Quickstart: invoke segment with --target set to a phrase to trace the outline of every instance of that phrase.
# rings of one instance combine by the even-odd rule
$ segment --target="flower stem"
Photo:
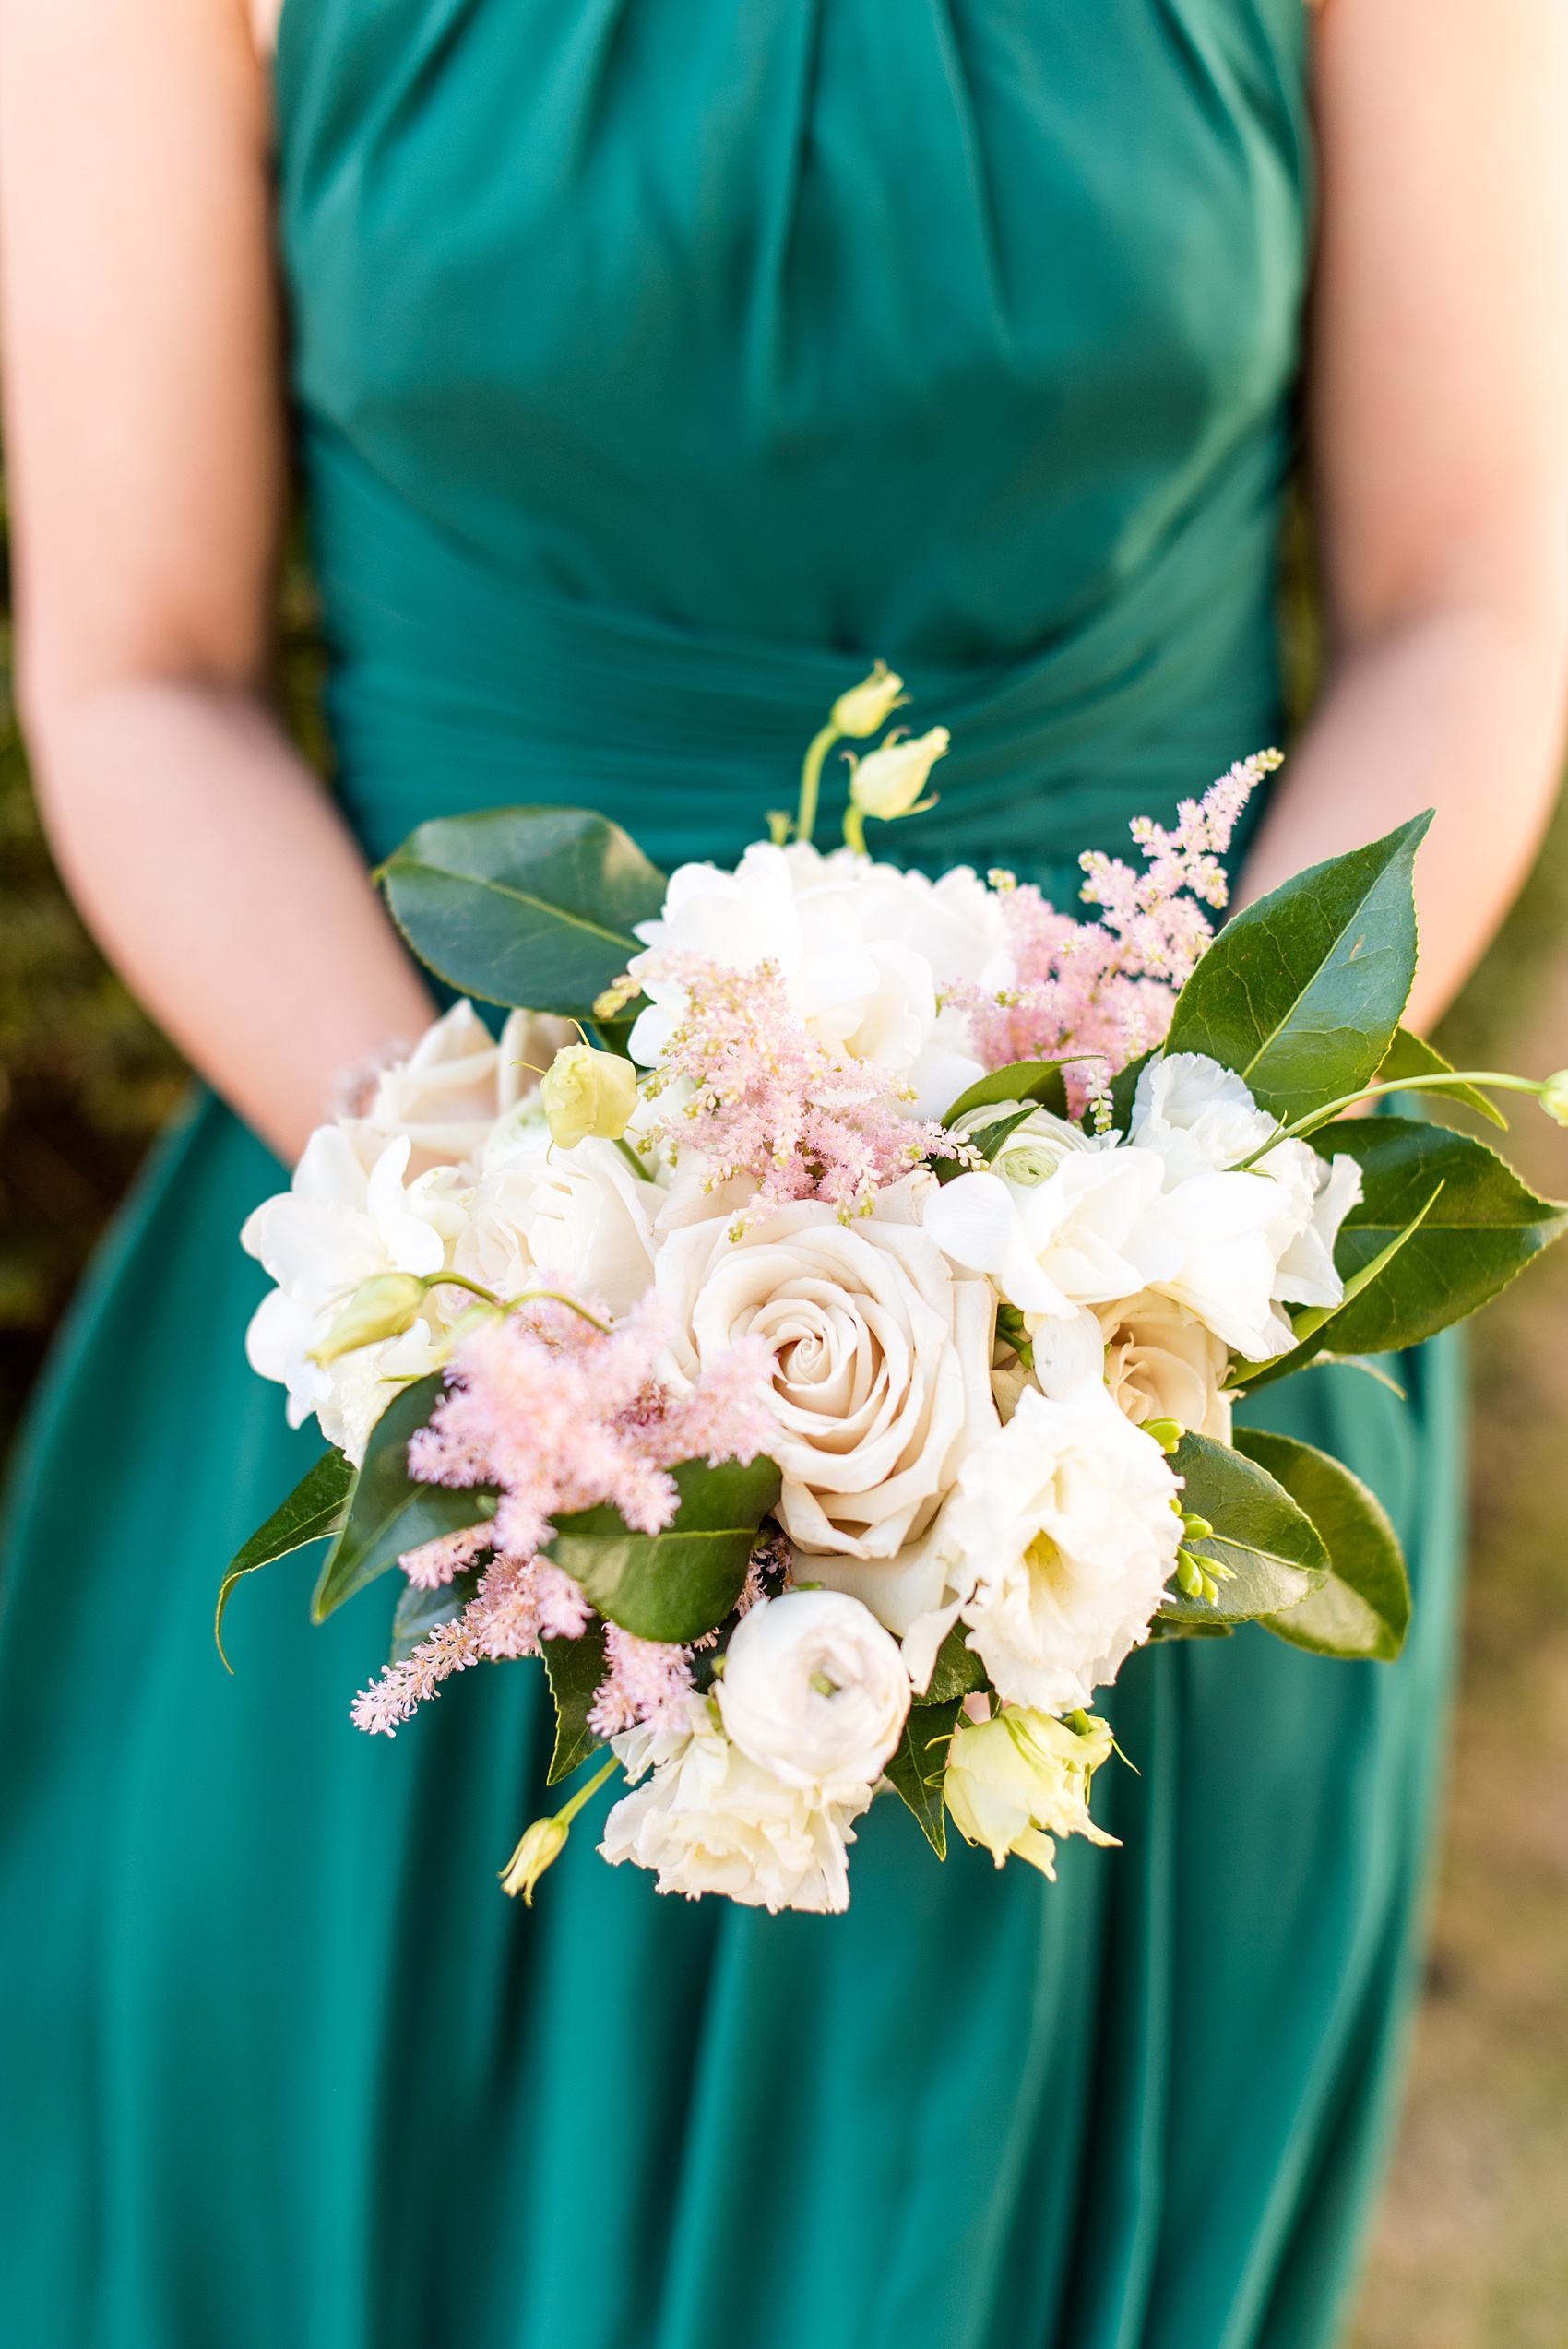
[[[1540,1082],[1502,1073],[1484,1071],[1458,1071],[1415,1077],[1396,1078],[1373,1084],[1314,1109],[1282,1129],[1239,1163],[1233,1171],[1244,1171],[1283,1142],[1309,1135],[1360,1101],[1399,1091],[1428,1092],[1479,1085],[1526,1093],[1539,1097],[1545,1087]]]
[[[843,835],[846,844],[857,854],[866,854],[862,813],[851,802],[846,809],[843,821]]]
[[[622,1153],[639,1180],[652,1183],[656,1179],[652,1171],[645,1163],[639,1154],[627,1144],[623,1136],[614,1137],[616,1146]]]
[[[817,812],[822,765],[827,751],[839,737],[841,730],[830,720],[813,739],[803,760],[795,830],[798,840],[809,845],[812,841]]]
[[[569,1799],[554,1816],[561,1824],[569,1826],[590,1798],[619,1766],[617,1757],[612,1753],[599,1771]]]

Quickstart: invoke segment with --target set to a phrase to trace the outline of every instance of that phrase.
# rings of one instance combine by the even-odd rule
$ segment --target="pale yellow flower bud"
[[[1115,1842],[1091,1821],[1087,1803],[1092,1774],[1111,1751],[1111,1734],[1106,1722],[1084,1714],[1082,1730],[1033,1709],[1007,1706],[991,1721],[960,1726],[950,1750],[944,1787],[945,1804],[965,1841],[989,1849],[998,1868],[1011,1853],[1054,1878],[1054,1836],[1078,1833],[1103,1845]]]
[[[856,763],[851,778],[849,794],[852,805],[862,814],[890,821],[913,812],[935,762],[948,752],[950,738],[948,730],[939,725],[922,736],[906,741],[891,740]]]
[[[832,708],[832,722],[841,735],[858,738],[869,736],[880,729],[902,697],[903,680],[878,658],[871,674],[856,686],[838,696]]]
[[[1568,1069],[1555,1074],[1545,1082],[1538,1096],[1542,1109],[1561,1125],[1568,1126]]]
[[[310,1357],[324,1367],[345,1353],[404,1334],[417,1319],[425,1302],[425,1284],[414,1275],[398,1273],[374,1275],[361,1284],[339,1314],[327,1335]]]
[[[540,1097],[552,1139],[560,1147],[570,1148],[589,1136],[620,1140],[637,1104],[636,1074],[630,1061],[580,1043],[560,1049],[541,1082]]]
[[[501,1878],[502,1889],[510,1897],[522,1892],[526,1904],[531,1906],[534,1888],[544,1872],[552,1865],[564,1848],[569,1837],[569,1820],[560,1813],[537,1820],[526,1830]]]

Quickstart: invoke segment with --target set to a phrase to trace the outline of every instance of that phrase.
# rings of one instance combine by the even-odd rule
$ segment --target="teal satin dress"
[[[1317,1370],[1271,1397],[1268,1419],[1336,1449],[1379,1489],[1404,1536],[1420,1591],[1413,1643],[1394,1668],[1315,1661],[1257,1633],[1135,1655],[1112,1699],[1127,1758],[1096,1796],[1123,1848],[1066,1848],[1056,1884],[961,1848],[940,1869],[896,1802],[863,1821],[846,1918],[787,1917],[670,1899],[594,1857],[594,1804],[531,1912],[501,1897],[495,1874],[541,1797],[549,1704],[533,1667],[467,1674],[392,1744],[354,1731],[348,1704],[386,1653],[386,1584],[311,1630],[308,1555],[247,1584],[230,1614],[231,1679],[212,1647],[212,1601],[225,1559],[314,1456],[242,1355],[261,1278],[236,1233],[281,1170],[210,1100],[166,1142],[87,1282],[32,1418],[14,1486],[0,1679],[0,2337],[14,2349],[1304,2349],[1335,2340],[1388,2130],[1410,1987],[1455,1608],[1457,1394],[1448,1355],[1405,1366],[1406,1401],[1346,1370]],[[1067,892],[1081,847],[1108,846],[1279,731],[1271,595],[1310,200],[1301,0],[286,0],[278,70],[281,235],[345,806],[373,855],[432,813],[529,799],[605,808],[662,860],[736,852],[790,789],[828,698],[885,654],[911,682],[910,722],[953,727],[938,808],[885,837],[909,861],[1003,863]]]

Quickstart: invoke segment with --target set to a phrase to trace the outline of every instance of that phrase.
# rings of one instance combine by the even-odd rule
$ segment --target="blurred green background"
[[[1473,1563],[1466,1651],[1431,1961],[1417,2031],[1409,2097],[1349,2349],[1568,2349],[1568,1548],[1556,1481],[1568,1446],[1568,1246],[1482,1315],[1474,1329]],[[42,842],[9,696],[8,574],[0,600],[0,1446],[4,1445],[92,1241],[185,1081],[177,1058],[108,972],[69,908]],[[1511,1067],[1541,1075],[1568,1061],[1568,810],[1560,809],[1536,872],[1506,928],[1437,1038],[1458,1065]],[[327,765],[317,705],[321,666],[309,578],[296,549],[286,569],[281,603],[281,685],[293,730],[319,767]],[[1291,702],[1308,705],[1319,663],[1310,552],[1299,506],[1288,534],[1282,594]],[[1568,1196],[1568,1139],[1526,1104],[1515,1120],[1508,1154],[1538,1190]]]

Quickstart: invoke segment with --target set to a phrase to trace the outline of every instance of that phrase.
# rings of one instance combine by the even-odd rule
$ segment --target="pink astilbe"
[[[967,982],[948,991],[944,1000],[965,1013],[976,1053],[990,1069],[1029,1059],[1077,1059],[1066,1073],[1070,1106],[1075,1114],[1102,1096],[1111,1077],[1130,1061],[1160,1042],[1169,1028],[1176,994],[1191,975],[1213,931],[1201,906],[1224,907],[1229,890],[1219,860],[1253,789],[1280,760],[1271,750],[1239,763],[1198,801],[1182,801],[1172,830],[1136,817],[1129,828],[1146,860],[1143,872],[1097,850],[1083,853],[1084,900],[1101,908],[1099,919],[1083,922],[1056,910],[1033,884],[1016,885],[1006,874],[992,876],[1002,892],[1016,982],[999,997]]]
[[[541,1299],[473,1332],[453,1358],[447,1391],[409,1448],[410,1469],[422,1482],[499,1489],[494,1520],[437,1538],[407,1554],[405,1570],[423,1588],[446,1584],[489,1546],[495,1549],[472,1600],[355,1700],[353,1717],[361,1728],[390,1736],[450,1675],[481,1660],[537,1655],[542,1639],[579,1639],[594,1614],[578,1583],[540,1552],[553,1536],[555,1518],[609,1502],[638,1530],[656,1534],[671,1522],[679,1501],[670,1467],[691,1458],[752,1460],[778,1432],[767,1400],[773,1358],[762,1341],[744,1340],[678,1397],[661,1386],[655,1369],[670,1336],[669,1314],[659,1299],[647,1299],[617,1329],[603,1329],[567,1306]],[[669,1721],[691,1678],[687,1651],[636,1641],[609,1625],[606,1713],[647,1704]]]
[[[738,1216],[739,1228],[778,1204],[806,1198],[828,1200],[845,1217],[869,1211],[879,1190],[896,1181],[944,1142],[940,1129],[900,1115],[898,1101],[909,1097],[895,1076],[873,1062],[833,1052],[811,1035],[789,1002],[781,974],[771,960],[745,972],[732,971],[689,955],[671,953],[651,967],[659,979],[681,981],[688,1004],[649,1089],[654,1095],[684,1078],[693,1091],[650,1134],[674,1157],[689,1145],[708,1161],[710,1189],[741,1177],[755,1180],[758,1192]]]
[[[642,1640],[612,1623],[606,1625],[607,1674],[589,1710],[588,1724],[597,1735],[607,1739],[640,1725],[665,1735],[680,1735],[685,1728],[684,1700],[695,1685],[689,1650],[681,1646]]]

